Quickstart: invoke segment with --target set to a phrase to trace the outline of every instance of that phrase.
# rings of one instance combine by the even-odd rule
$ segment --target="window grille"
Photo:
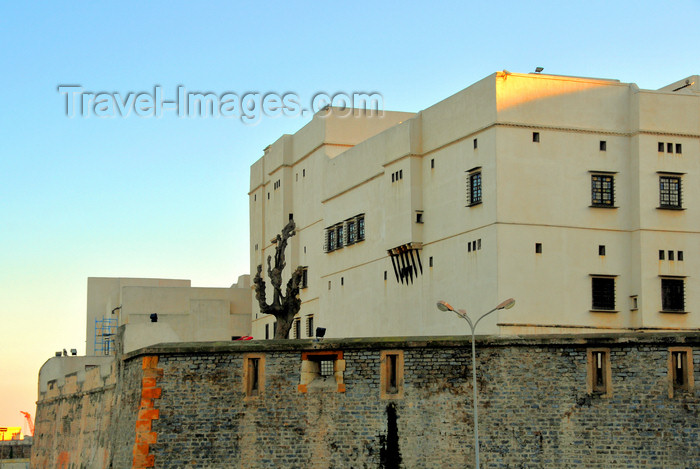
[[[612,207],[614,204],[614,176],[610,175],[591,175],[592,195],[592,205],[598,207]]]
[[[684,286],[684,279],[680,278],[661,278],[662,311],[685,311]]]
[[[681,193],[681,178],[677,176],[660,176],[659,180],[660,184],[660,207],[665,208],[681,208],[682,204]]]
[[[615,279],[612,277],[592,277],[592,309],[597,310],[615,310]]]

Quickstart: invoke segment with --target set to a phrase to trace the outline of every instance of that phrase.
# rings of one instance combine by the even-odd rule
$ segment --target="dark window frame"
[[[616,276],[596,275],[591,275],[591,311],[612,312],[616,312],[616,297],[615,299],[616,280]]]
[[[615,174],[609,173],[593,173],[591,176],[591,206],[599,208],[615,208]]]
[[[682,175],[670,174],[659,174],[659,208],[664,209],[683,209],[682,190]]]
[[[665,276],[661,278],[661,312],[679,313],[684,313],[686,308],[685,299],[685,277],[673,277]]]

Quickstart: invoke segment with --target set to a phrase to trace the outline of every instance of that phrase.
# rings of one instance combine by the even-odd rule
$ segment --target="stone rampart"
[[[37,467],[273,468],[415,468],[474,467],[470,342],[464,338],[422,338],[407,338],[169,344],[148,347],[120,357],[115,381],[104,383],[101,397],[90,403],[86,389],[41,398],[36,428],[42,427],[34,446],[71,456],[68,465],[46,463]],[[700,394],[694,385],[700,368],[700,334],[642,334],[578,337],[480,338],[477,349],[481,462],[483,468],[586,467],[700,468]],[[42,441],[52,429],[68,440]],[[106,423],[104,407],[111,392],[113,405]],[[676,359],[680,364],[685,380],[676,377]]]

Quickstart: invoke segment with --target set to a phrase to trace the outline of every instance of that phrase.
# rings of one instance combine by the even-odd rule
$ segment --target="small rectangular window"
[[[431,168],[432,170],[435,166],[435,162],[434,159],[431,159]]]
[[[668,252],[668,259],[669,261],[673,261],[674,259],[674,251],[670,250]]]
[[[391,177],[392,183],[395,182],[395,173],[392,173]]]
[[[681,154],[682,152],[682,144],[678,143],[675,146],[675,151],[677,154]]]
[[[429,267],[433,267],[433,256],[430,256],[429,259]]]
[[[399,179],[402,179],[402,170],[399,170]]]
[[[480,250],[481,250],[481,238],[480,238],[476,241],[477,245],[477,249]]]
[[[469,242],[467,243],[468,247],[468,252],[471,252],[472,250],[472,246],[471,242]]]
[[[532,137],[532,141],[535,142],[540,142],[540,136],[539,132],[533,132]]]
[[[630,297],[631,301],[631,309],[634,310],[638,310],[638,296],[636,295],[634,295]]]
[[[331,290],[331,282],[329,279],[328,284],[328,290]]]
[[[345,285],[344,284],[344,277],[341,277],[341,286]]]
[[[423,222],[423,213],[421,212],[417,212],[416,215],[416,223],[422,224]]]
[[[542,252],[542,243],[535,243],[535,251],[537,254],[541,254]]]
[[[665,260],[665,251],[663,250],[659,250],[659,260]]]
[[[664,152],[664,143],[662,142],[658,142],[658,152]]]
[[[385,282],[387,279],[387,272],[385,269],[384,273],[384,277],[383,275]]]
[[[601,397],[612,397],[611,377],[610,356],[610,349],[589,349],[587,354],[588,356],[588,391],[590,394],[601,395]]]
[[[398,399],[403,397],[404,353],[400,350],[394,351],[382,351],[380,354],[380,384],[381,388],[380,395],[380,399]]]
[[[606,249],[605,245],[599,245],[598,250],[599,257],[600,256],[605,256],[606,254]]]
[[[305,169],[303,169],[302,173],[302,177],[306,177],[305,176],[306,172],[305,174]]]
[[[361,241],[365,239],[365,220],[363,215],[357,217],[357,224],[358,228],[357,239],[359,241]]]
[[[606,141],[602,140],[599,143],[599,150],[602,151],[606,151]]]
[[[677,260],[679,261],[683,261],[684,259],[684,255],[683,251],[678,251],[677,254]]]
[[[692,392],[694,389],[694,381],[693,358],[692,348],[688,347],[669,347],[668,366],[668,390],[669,398],[673,398],[675,393],[680,392]]]
[[[477,138],[474,138],[473,141],[473,148],[476,149],[478,148],[478,142]]]
[[[265,338],[266,340],[270,338],[269,329],[270,324],[265,324]]]
[[[259,396],[263,393],[264,387],[264,355],[260,354],[244,354],[244,391],[246,398],[254,398]]]
[[[592,310],[615,311],[615,277],[592,277]]]
[[[671,143],[667,143],[667,153],[673,153],[673,144]]]

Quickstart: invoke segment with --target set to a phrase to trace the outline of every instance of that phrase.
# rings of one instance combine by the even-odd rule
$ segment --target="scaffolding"
[[[110,355],[115,353],[114,337],[117,331],[117,319],[104,318],[102,319],[95,319],[95,335],[94,350],[96,355]]]

